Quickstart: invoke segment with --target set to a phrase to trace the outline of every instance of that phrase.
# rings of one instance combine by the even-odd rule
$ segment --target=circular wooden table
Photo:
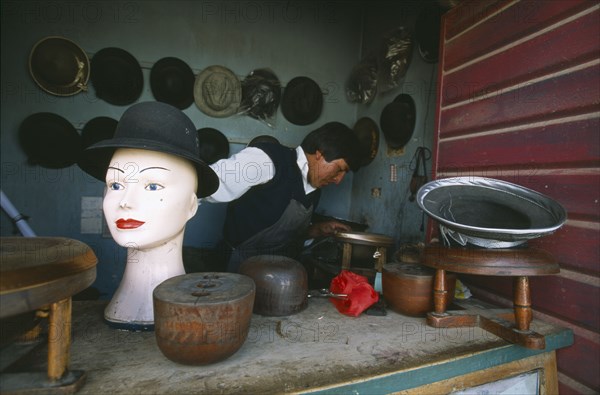
[[[544,251],[531,248],[493,249],[478,249],[447,247],[436,245],[429,245],[424,248],[421,254],[421,263],[436,269],[434,284],[434,311],[427,315],[427,324],[434,327],[469,326],[479,326],[510,342],[520,344],[528,348],[545,349],[545,342],[542,336],[530,330],[532,315],[529,276],[539,276],[557,274],[561,269],[553,256]],[[487,312],[447,311],[445,294],[449,291],[446,281],[446,271],[465,274],[514,277],[513,284],[513,312],[499,311]]]
[[[95,281],[97,259],[90,247],[81,242],[67,238],[23,237],[2,237],[0,243],[0,320],[16,315],[41,309],[48,311],[48,361],[47,376],[43,377],[36,373],[2,373],[2,392],[24,392],[41,390],[45,393],[70,393],[76,391],[85,381],[85,373],[81,371],[68,371],[71,337],[71,297],[91,285]]]

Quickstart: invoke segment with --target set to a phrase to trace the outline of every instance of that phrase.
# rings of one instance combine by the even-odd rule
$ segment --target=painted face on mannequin
[[[321,152],[317,150],[314,155],[307,156],[309,163],[308,181],[314,188],[320,188],[333,183],[338,184],[342,181],[346,173],[350,170],[348,165],[344,159],[337,159],[327,162]]]
[[[130,248],[147,249],[162,245],[178,236],[183,234],[187,221],[194,216],[197,210],[197,199],[196,195],[197,181],[196,171],[190,162],[176,156],[159,152],[139,149],[118,149],[114,153],[106,174],[106,190],[103,202],[104,213],[111,235],[119,245]]]

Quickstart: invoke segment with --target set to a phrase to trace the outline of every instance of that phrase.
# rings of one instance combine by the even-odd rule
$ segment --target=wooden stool
[[[504,249],[481,249],[451,248],[435,245],[425,247],[421,256],[422,264],[436,269],[434,284],[434,311],[427,315],[427,324],[434,327],[478,326],[510,342],[534,349],[545,349],[545,337],[529,329],[532,318],[530,288],[528,276],[536,276],[556,274],[560,271],[559,265],[551,255],[541,250],[526,248]],[[513,310],[506,309],[489,311],[446,311],[446,300],[444,296],[447,292],[446,271],[469,274],[493,276],[513,276]]]
[[[71,339],[71,296],[90,286],[95,281],[97,259],[90,247],[78,241],[64,238],[32,238],[10,237],[1,239],[0,280],[0,319],[44,308],[48,310],[48,365],[46,374],[33,372],[19,373],[1,373],[0,378],[0,386],[2,394],[15,393],[27,393],[39,391],[45,393],[74,393],[85,383],[85,371],[68,371]]]
[[[383,266],[387,261],[387,248],[393,246],[394,242],[392,238],[385,235],[361,232],[338,232],[334,237],[343,243],[342,258],[342,269],[348,270],[351,266],[353,244],[372,246],[377,247],[373,257],[376,261],[374,267],[377,273],[381,273]]]

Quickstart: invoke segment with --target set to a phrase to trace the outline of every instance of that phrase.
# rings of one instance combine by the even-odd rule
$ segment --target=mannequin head
[[[186,222],[193,217],[197,210],[197,171],[190,161],[171,154],[141,149],[119,148],[113,155],[106,173],[106,190],[103,202],[104,214],[110,231],[115,241],[121,246],[143,250],[155,248],[183,235]]]

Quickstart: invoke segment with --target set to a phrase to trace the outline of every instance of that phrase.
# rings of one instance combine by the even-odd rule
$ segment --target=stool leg
[[[344,243],[343,245],[342,256],[342,269],[348,270],[350,267],[352,251],[352,244],[348,243]]]
[[[71,316],[72,302],[70,297],[50,305],[49,321],[48,322],[49,326],[48,356],[48,379],[51,381],[59,380],[66,372],[70,357],[69,353],[71,340]]]
[[[519,276],[514,278],[514,283],[513,287],[514,295],[514,309],[515,321],[517,329],[521,331],[528,331],[532,319],[532,315],[530,291],[529,280],[527,276]]]
[[[436,272],[434,282],[434,314],[443,314],[446,312],[447,296],[447,288],[445,270],[437,269]]]

